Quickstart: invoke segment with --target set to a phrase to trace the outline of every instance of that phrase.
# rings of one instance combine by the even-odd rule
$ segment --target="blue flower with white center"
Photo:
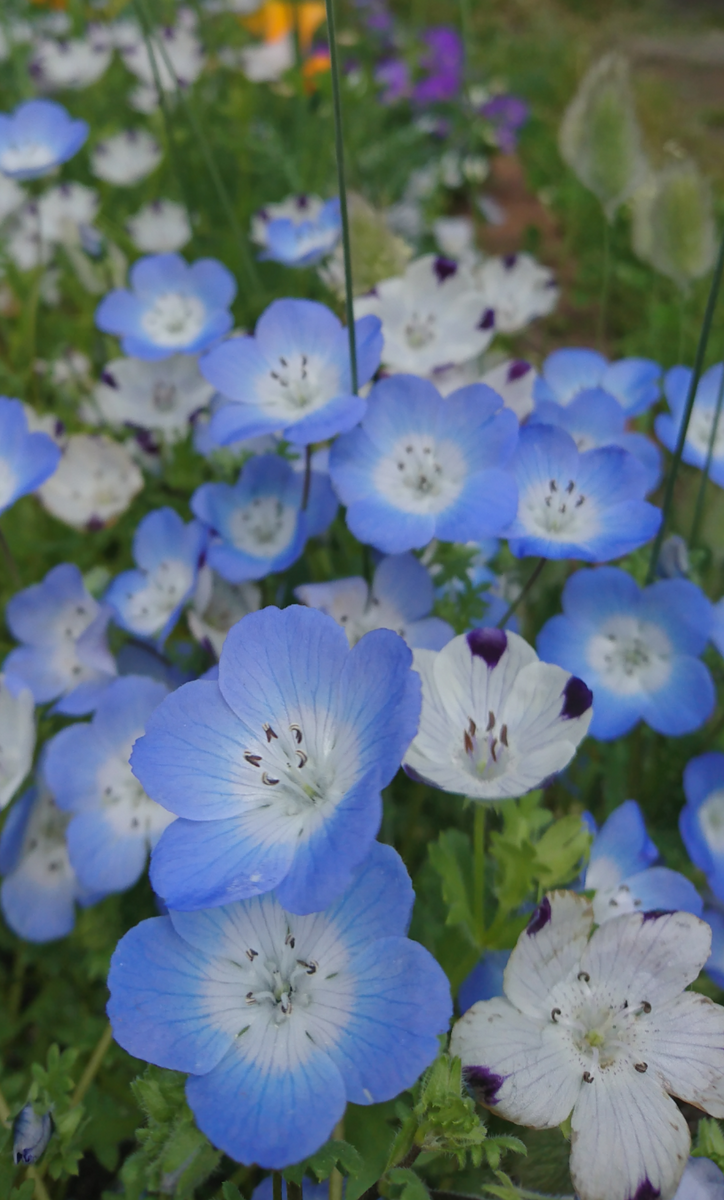
[[[414,897],[406,869],[394,849],[376,843],[331,908],[302,917],[286,910],[278,893],[193,913],[174,912],[142,922],[123,937],[114,954],[109,975],[109,1016],[116,1041],[134,1056],[189,1075],[185,1093],[200,1130],[232,1159],[280,1169],[315,1152],[330,1136],[348,1101],[363,1106],[391,1099],[410,1086],[438,1054],[438,1036],[446,1031],[451,1013],[449,986],[441,968],[421,945],[405,938]]]
[[[528,421],[529,425],[550,425],[563,429],[571,435],[579,451],[584,452],[592,449],[614,445],[626,450],[639,460],[647,475],[646,492],[654,490],[660,481],[662,470],[662,455],[656,444],[642,433],[626,431],[626,416],[619,402],[603,389],[592,389],[582,393],[566,407],[549,401],[540,401]]]
[[[133,774],[128,761],[134,742],[143,734],[146,721],[168,693],[166,687],[158,681],[139,676],[126,676],[113,682],[103,696],[90,723],[77,723],[64,729],[47,743],[43,774],[60,810],[72,814],[66,833],[70,862],[81,885],[94,892],[113,893],[131,887],[144,871],[148,854],[174,816],[149,798]]]
[[[55,471],[61,456],[61,450],[54,440],[43,432],[31,433],[22,403],[18,400],[0,396],[0,513],[11,506],[19,497],[33,491],[46,481]]]
[[[30,1165],[37,1163],[46,1149],[53,1131],[53,1124],[50,1112],[40,1115],[36,1114],[32,1103],[28,1102],[18,1114],[13,1123],[13,1161],[15,1165],[23,1164]]]
[[[159,360],[181,353],[193,354],[205,349],[231,329],[233,321],[229,308],[237,291],[233,276],[221,263],[213,259],[201,259],[190,265],[178,254],[169,253],[143,257],[130,270],[130,289],[114,289],[99,303],[95,318],[97,327],[104,332],[119,336],[124,354],[144,360]]]
[[[244,467],[236,484],[210,483],[201,485],[191,498],[191,510],[216,536],[208,550],[208,562],[223,578],[232,583],[261,579],[271,573],[284,570],[300,557],[309,536],[316,536],[325,530],[334,518],[337,505],[328,477],[312,471],[307,508],[302,510],[304,494],[304,476],[289,462],[276,454],[253,457]]]
[[[42,943],[64,937],[72,931],[75,921],[75,904],[88,905],[100,900],[100,895],[90,893],[80,884],[70,863],[65,836],[69,817],[59,809],[47,788],[42,784],[28,790],[11,809],[0,836],[0,875],[4,876],[0,891],[0,906],[7,925],[20,937],[35,943]]]
[[[460,986],[457,998],[458,1009],[461,1014],[470,1009],[476,1002],[490,999],[503,994],[503,982],[504,972],[511,954],[510,950],[487,950]]]
[[[514,518],[518,493],[513,476],[503,469],[512,457],[518,434],[518,421],[494,390],[479,384],[459,389],[444,400],[431,382],[409,375],[396,375],[378,382],[369,395],[367,412],[358,428],[336,439],[330,454],[330,474],[334,488],[347,508],[347,525],[357,539],[391,555],[426,546],[434,536],[445,541],[476,541],[499,534]]]
[[[627,572],[616,568],[577,571],[567,580],[562,593],[563,614],[552,617],[540,632],[536,647],[543,658],[571,670],[585,680],[595,695],[594,714],[589,733],[604,741],[625,735],[641,720],[666,736],[679,736],[699,728],[710,715],[715,704],[715,689],[708,670],[698,657],[706,647],[711,625],[711,604],[699,588],[687,580],[662,580],[642,589]]]
[[[53,568],[41,583],[18,592],[7,604],[6,621],[9,631],[22,644],[7,655],[2,669],[22,682],[32,692],[36,705],[56,700],[55,711],[68,715],[79,715],[92,711],[103,692],[116,674],[116,665],[107,644],[106,635],[111,610],[99,604],[86,589],[79,569],[74,564],[66,563]]]
[[[517,450],[511,466],[519,488],[518,514],[506,531],[512,553],[518,557],[541,556],[554,559],[571,558],[600,563],[627,554],[654,538],[661,521],[661,511],[643,500],[648,484],[647,474],[638,459],[618,446],[609,446],[580,453],[572,437],[563,430],[547,425],[533,425],[521,429]]]
[[[411,669],[412,654],[401,638],[387,630],[374,630],[350,650],[345,634],[332,619],[315,610],[294,606],[281,611],[272,606],[246,616],[229,631],[221,652],[218,682],[193,682],[171,694],[148,720],[146,734],[134,748],[131,767],[149,795],[181,818],[165,831],[152,856],[152,885],[170,908],[190,910],[247,898],[275,889],[283,907],[302,913],[321,910],[343,890],[377,834],[381,817],[381,789],[391,781],[415,732],[420,710],[420,680]]]
[[[341,235],[341,215],[339,201],[336,197],[323,204],[319,211],[312,213],[300,208],[298,215],[273,218],[264,224],[264,237],[265,247],[259,255],[260,260],[272,260],[290,267],[304,267],[313,265],[319,262],[333,251]]]
[[[706,464],[720,394],[724,386],[724,364],[720,363],[708,369],[702,376],[698,385],[683,450],[683,461],[702,469]],[[665,377],[664,389],[670,412],[656,416],[655,431],[661,442],[673,453],[677,444],[692,379],[692,369],[682,366],[671,368]],[[724,415],[718,424],[713,449],[710,477],[719,487],[724,487]]]
[[[673,1200],[724,1200],[724,1175],[718,1166],[710,1158],[696,1157],[690,1157]]]
[[[272,302],[259,319],[254,336],[230,339],[210,351],[200,363],[203,376],[224,396],[234,402],[218,408],[211,421],[211,435],[221,444],[283,430],[284,438],[300,445],[321,441],[353,428],[365,414],[367,401],[352,392],[350,372],[348,331],[326,306],[309,300],[283,299]],[[379,366],[382,345],[381,322],[370,315],[355,322],[359,384],[367,384]]]
[[[536,405],[541,402],[553,402],[566,407],[582,394],[594,389],[604,390],[619,402],[627,417],[636,416],[651,407],[659,398],[662,369],[655,361],[641,358],[625,358],[612,363],[595,351],[581,348],[555,350],[544,362],[541,374],[535,381],[534,394]]]
[[[717,898],[724,900],[724,754],[714,751],[692,758],[685,768],[683,778],[686,801],[679,818],[679,829],[688,853],[693,863],[705,874],[710,888]]]
[[[585,891],[595,891],[592,903],[595,922],[599,925],[610,919],[638,911],[685,911],[702,916],[703,902],[692,882],[678,872],[655,864],[659,856],[657,848],[648,836],[641,811],[636,801],[628,800],[617,807],[598,832],[590,814],[585,814],[584,819],[595,835],[583,885]]]
[[[23,180],[36,178],[45,175],[74,156],[87,139],[89,127],[85,121],[72,118],[64,107],[50,100],[34,99],[19,105],[12,114],[0,113],[0,173],[11,178]]]
[[[175,625],[184,604],[192,595],[207,540],[206,532],[201,522],[195,521],[185,524],[180,516],[169,507],[149,512],[140,523],[134,536],[133,553],[138,569],[123,572],[113,580],[105,596],[106,603],[112,607],[116,623],[137,636],[144,638],[156,638],[161,645]]]
[[[300,585],[295,590],[295,596],[303,604],[320,610],[330,616],[345,630],[349,642],[352,647],[367,633],[374,629],[391,629],[398,633],[411,648],[441,649],[454,635],[453,629],[446,621],[430,615],[434,600],[434,586],[430,574],[420,561],[410,553],[384,558],[376,568],[371,587],[361,576],[325,583]]]

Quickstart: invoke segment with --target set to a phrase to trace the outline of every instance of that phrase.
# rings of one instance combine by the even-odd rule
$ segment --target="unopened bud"
[[[35,1112],[32,1103],[28,1102],[16,1117],[13,1126],[13,1160],[16,1165],[20,1164],[33,1165],[41,1158],[48,1144],[53,1131],[53,1123],[50,1113],[39,1115]]]

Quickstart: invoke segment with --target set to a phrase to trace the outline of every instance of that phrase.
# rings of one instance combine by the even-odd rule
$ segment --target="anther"
[[[468,726],[471,736],[474,736],[476,732],[476,723],[471,717],[469,720],[469,726]]]
[[[243,757],[249,764],[254,766],[258,768],[261,762],[261,755],[256,755],[246,750]]]
[[[297,745],[301,744],[303,738],[301,729],[297,724],[293,724],[289,726],[290,731],[292,731]]]
[[[474,744],[472,739],[467,729],[464,733],[464,746],[467,753],[470,754],[473,752]]]
[[[285,945],[289,945],[291,949],[295,949],[295,939],[294,935],[290,932],[288,932],[285,941]]]
[[[306,753],[300,750],[298,750],[295,752],[299,759],[298,767],[302,769],[308,760],[308,757]]]
[[[277,778],[273,778],[269,776],[267,772],[262,772],[262,783],[269,786],[276,786],[281,781]]]
[[[557,1018],[561,1013],[561,1009],[556,1007],[551,1010],[551,1020],[555,1023],[557,1023]]]
[[[570,494],[574,491],[575,487],[575,484],[573,480],[570,480],[566,488],[566,491]]]
[[[582,971],[577,975],[578,980],[586,983],[590,983],[590,976],[586,971]]]
[[[593,1083],[594,1079],[593,1075],[588,1071],[584,1071],[583,1076],[583,1080],[587,1083]]]
[[[268,723],[264,723],[262,727],[266,735],[267,742],[270,743],[273,738],[278,740],[278,736],[273,729]]]
[[[507,748],[508,746],[508,736],[507,725],[503,724],[501,728],[500,734],[500,738],[501,744]]]
[[[245,953],[250,962],[253,962],[254,958],[258,956],[258,951],[251,948],[248,948]]]
[[[641,1004],[641,1008],[644,1013],[647,1014],[651,1012],[652,1007],[650,1003],[644,1000]]]
[[[556,481],[552,478],[549,482],[549,487],[551,492],[555,493],[558,489]]]
[[[251,1005],[252,1004],[256,1004],[257,1002],[254,997],[253,991],[249,991],[246,995],[245,999],[247,1004]]]
[[[495,725],[495,716],[493,712],[489,711],[488,723],[486,728],[486,732],[491,732]]]
[[[635,1063],[634,1066],[636,1071],[642,1074],[647,1071],[648,1064],[645,1062],[641,1062],[639,1063]]]

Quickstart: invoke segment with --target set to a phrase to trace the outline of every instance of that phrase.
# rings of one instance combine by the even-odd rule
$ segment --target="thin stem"
[[[682,419],[677,443],[667,481],[663,504],[662,518],[652,550],[646,582],[651,582],[654,578],[669,513],[672,504],[675,483],[682,457],[690,420],[703,367],[707,347],[724,269],[724,238],[723,236],[717,258],[701,331],[686,405]]]
[[[486,924],[485,919],[485,846],[488,805],[474,802],[473,855],[473,912],[478,940],[480,947],[484,946]]]
[[[108,1024],[96,1045],[72,1096],[71,1101],[71,1108],[81,1103],[102,1064],[104,1057],[112,1042],[113,1038],[111,1025]]]
[[[601,292],[600,291],[597,336],[597,344],[599,351],[604,347],[607,331],[607,315],[610,286],[611,264],[611,232],[608,219],[604,213],[602,273]]]
[[[352,391],[357,394],[358,386],[357,356],[354,319],[351,244],[346,184],[339,63],[335,21],[334,0],[325,0],[329,42],[333,96],[336,156],[343,245],[345,282],[345,306],[348,331]]]
[[[698,540],[704,513],[706,493],[722,409],[724,402],[724,365],[723,365],[711,432],[707,449],[707,456],[697,497],[690,538],[690,546],[694,547]]]
[[[13,580],[13,583],[16,589],[20,589],[22,585],[19,571],[13,555],[3,530],[0,526],[0,549],[4,557]]]
[[[290,1182],[292,1181],[287,1181],[287,1200],[303,1200],[303,1185]]]
[[[309,498],[311,485],[312,465],[312,452],[311,445],[307,445],[305,449],[305,466],[304,481],[301,506],[302,512],[307,509]]]
[[[548,560],[542,556],[518,596],[511,604],[503,616],[497,624],[497,628],[503,628],[516,610],[535,584],[542,572]]]
[[[10,1117],[10,1109],[1,1088],[0,1089],[0,1124],[7,1125]]]
[[[273,1200],[282,1200],[283,1196],[283,1191],[282,1176],[280,1171],[273,1171],[272,1176]]]
[[[684,360],[685,334],[686,322],[688,308],[689,292],[686,288],[681,294],[679,313],[679,329],[677,355],[677,362],[681,364]]]
[[[344,1183],[342,1173],[335,1167],[332,1171],[329,1181],[329,1200],[342,1200]],[[336,1125],[332,1135],[334,1140],[341,1141],[344,1139],[344,1117]]]

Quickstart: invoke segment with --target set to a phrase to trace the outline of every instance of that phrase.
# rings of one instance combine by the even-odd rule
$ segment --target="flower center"
[[[270,413],[286,418],[292,413],[296,416],[302,410],[316,411],[342,390],[343,385],[339,372],[334,366],[317,355],[294,353],[280,357],[271,364],[268,372],[259,379],[258,392],[261,405]]]
[[[458,750],[458,759],[462,761],[463,768],[478,779],[490,780],[506,773],[510,752],[507,724],[499,724],[493,711],[489,711],[484,728],[471,717],[462,735],[462,751]]]
[[[158,381],[154,386],[152,394],[152,404],[155,409],[160,412],[167,412],[173,409],[176,403],[177,389],[175,385]]]
[[[412,349],[422,349],[434,341],[437,336],[436,315],[432,313],[421,315],[414,311],[405,326],[404,333],[407,344]]]
[[[250,1006],[262,1006],[272,1023],[278,1026],[290,1019],[294,1011],[308,1009],[313,999],[313,980],[319,970],[319,965],[315,960],[299,957],[294,936],[288,929],[284,945],[277,957],[264,959],[256,949],[250,948],[246,950],[246,956],[252,965],[245,983],[251,985],[245,995],[245,1005]]]
[[[286,548],[292,540],[297,526],[298,516],[296,508],[285,504],[276,496],[255,497],[247,506],[235,510],[230,514],[228,522],[229,537],[236,548],[255,557],[273,557]]]
[[[53,164],[54,156],[52,149],[44,143],[28,141],[19,143],[10,143],[0,156],[0,169],[9,173],[28,170],[41,170]]]
[[[652,1006],[644,999],[630,1003],[626,1000],[617,1008],[599,1001],[591,988],[588,973],[580,971],[572,988],[569,982],[559,989],[559,999],[554,1000],[550,1015],[551,1022],[562,1029],[581,1065],[583,1083],[594,1084],[600,1072],[622,1060],[631,1064],[639,1074],[645,1074],[649,1064],[638,1059],[636,1047],[638,1022],[652,1012]]]
[[[587,655],[590,666],[598,671],[608,688],[620,695],[633,695],[645,691],[656,691],[665,684],[671,674],[671,645],[661,627],[627,616],[611,618],[590,640]]]
[[[161,346],[182,347],[193,341],[203,329],[206,316],[205,306],[196,295],[168,292],[157,296],[151,306],[142,316],[141,323],[143,328],[153,342]]]
[[[460,495],[467,473],[467,464],[459,447],[450,440],[436,442],[433,436],[414,433],[399,441],[393,448],[392,453],[381,460],[377,467],[375,482],[380,492],[398,508],[408,512],[420,514],[438,513],[449,507]]]
[[[98,770],[97,779],[103,806],[116,833],[123,836],[140,836],[153,837],[161,832],[173,819],[173,815],[150,799],[138,781],[133,775],[128,761],[134,740],[143,732],[140,728],[115,754],[107,759]]]
[[[128,594],[128,611],[130,620],[137,632],[153,633],[165,623],[187,594],[193,582],[193,570],[190,565],[180,560],[163,560],[154,571],[148,573],[145,586],[139,590]]]
[[[699,809],[699,822],[709,849],[719,855],[724,849],[724,789],[720,789],[709,795]]]
[[[575,480],[550,479],[547,483],[533,485],[522,499],[522,515],[527,516],[530,527],[555,541],[575,541],[589,538],[597,529],[598,524],[590,500],[580,489]]]
[[[319,812],[322,807],[333,803],[340,793],[333,765],[324,757],[320,759],[311,754],[300,725],[294,722],[285,729],[280,725],[276,728],[267,722],[262,727],[260,740],[254,748],[243,751],[243,759],[255,773],[264,795],[261,807],[265,808],[274,805],[287,817],[307,817]],[[302,823],[299,834],[305,830]]]
[[[58,809],[50,795],[46,794],[37,803],[30,819],[23,847],[24,868],[29,878],[41,886],[54,886],[63,879],[72,877],[73,872],[69,861],[66,843],[66,829],[71,816]]]
[[[715,418],[715,410],[698,408],[694,407],[687,435],[687,441],[699,451],[707,455]],[[713,450],[713,458],[718,459],[724,456],[724,416],[719,419]]]

